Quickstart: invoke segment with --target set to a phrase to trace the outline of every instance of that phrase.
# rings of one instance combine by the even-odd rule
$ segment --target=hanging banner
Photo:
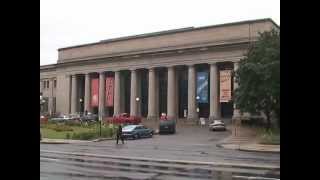
[[[232,70],[223,70],[221,71],[220,72],[220,102],[228,102],[230,101],[232,97],[231,96],[231,82],[232,84],[231,78]]]
[[[107,77],[106,80],[106,92],[105,90],[106,98],[106,106],[108,107],[112,107],[113,105],[114,89],[114,78],[112,77]]]
[[[208,103],[208,72],[198,72],[197,75],[197,96],[199,97],[198,102],[201,103]]]
[[[91,107],[96,107],[98,106],[99,92],[99,79],[97,78],[93,79],[91,79]]]

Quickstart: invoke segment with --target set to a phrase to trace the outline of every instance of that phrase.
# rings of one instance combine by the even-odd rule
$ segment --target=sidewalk
[[[232,135],[225,139],[220,142],[217,146],[222,148],[229,149],[244,151],[257,152],[265,152],[280,153],[280,145],[273,145],[259,144],[257,141],[257,136],[256,132],[252,129],[247,127],[242,127],[235,130],[238,132],[235,132],[234,131],[234,127],[231,125],[227,128],[231,130],[234,132],[234,133]]]

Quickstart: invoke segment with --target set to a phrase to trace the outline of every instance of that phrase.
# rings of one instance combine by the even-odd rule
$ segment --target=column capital
[[[207,63],[210,65],[217,65],[217,62],[211,62]]]
[[[148,71],[154,72],[152,71],[155,71],[155,67],[150,67],[149,66]]]

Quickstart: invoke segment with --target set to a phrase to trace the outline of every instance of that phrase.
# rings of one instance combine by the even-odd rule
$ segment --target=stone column
[[[115,77],[114,92],[114,116],[116,116],[120,114],[120,71],[115,71]]]
[[[89,112],[91,111],[90,106],[90,100],[91,92],[90,85],[91,81],[90,80],[90,76],[88,72],[86,75],[85,73],[85,90],[84,105],[84,111],[88,111]]]
[[[233,111],[233,115],[232,119],[235,121],[236,121],[240,120],[241,115],[239,109],[236,108],[235,103],[233,105],[234,110]],[[233,87],[234,91],[238,88],[238,84],[235,80],[235,76],[233,79],[233,84],[234,82]],[[236,62],[234,64],[234,72],[237,71],[239,64],[240,63]]]
[[[120,74],[120,112],[118,113],[124,113],[125,111],[125,88],[129,88],[125,86],[125,76],[121,74],[123,73],[119,72]]]
[[[71,113],[71,107],[72,101],[71,103],[72,99],[71,101],[72,97],[71,98],[72,94],[72,75],[66,75],[66,85],[67,89],[66,87],[67,91],[66,104],[67,109],[66,113],[69,114]]]
[[[156,69],[153,68],[149,69],[149,73],[148,88],[148,116],[147,118],[151,120],[157,117],[156,110],[156,85],[155,70]]]
[[[158,111],[160,111],[159,108],[159,73],[155,70],[154,69],[155,73],[154,71],[155,75],[155,109],[156,119],[158,120],[160,112]]]
[[[73,114],[77,112],[77,101],[78,103],[77,98],[77,80],[76,75],[72,75],[72,85],[71,90],[72,88],[71,97],[71,114]]]
[[[220,118],[220,114],[219,109],[220,111],[219,105],[220,107],[219,96],[219,88],[218,73],[218,69],[216,63],[212,63],[214,64],[210,64],[210,115],[209,119],[211,120],[218,119]]]
[[[104,72],[100,72],[99,75],[99,105],[98,109],[99,113],[99,117],[103,118],[105,114],[105,74]]]
[[[136,70],[131,70],[131,83],[130,100],[130,115],[132,116],[136,116],[137,114],[137,104],[136,100],[137,94],[137,74]]]
[[[141,116],[141,112],[142,108],[141,110],[142,100],[141,85],[142,81],[141,83],[142,79],[142,75],[143,75],[141,71],[137,71],[137,97],[139,97],[139,102],[138,100],[136,107],[137,105],[137,116]]]
[[[176,104],[175,101],[176,98],[175,97],[176,94],[175,89],[176,85],[175,84],[175,69],[172,65],[172,67],[168,67],[168,80],[167,97],[167,116],[175,119],[176,117],[176,113],[175,115],[176,110],[175,105]]]
[[[196,73],[194,65],[190,65],[188,68],[188,115],[187,119],[192,120],[198,119],[197,118],[198,114],[197,116],[196,105]]]
[[[48,110],[50,115],[52,115],[53,111],[53,79],[51,80],[49,80],[49,87],[50,93],[48,99],[49,103],[48,101]]]

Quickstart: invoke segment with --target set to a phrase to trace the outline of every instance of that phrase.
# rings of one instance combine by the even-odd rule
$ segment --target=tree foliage
[[[280,33],[274,29],[268,32],[260,33],[259,39],[249,49],[245,58],[240,61],[238,70],[235,73],[236,80],[239,84],[239,86],[235,91],[235,103],[241,112],[248,112],[252,114],[258,114],[262,112],[267,116],[268,128],[270,128],[271,122],[271,117],[275,117],[279,123],[280,121]]]

